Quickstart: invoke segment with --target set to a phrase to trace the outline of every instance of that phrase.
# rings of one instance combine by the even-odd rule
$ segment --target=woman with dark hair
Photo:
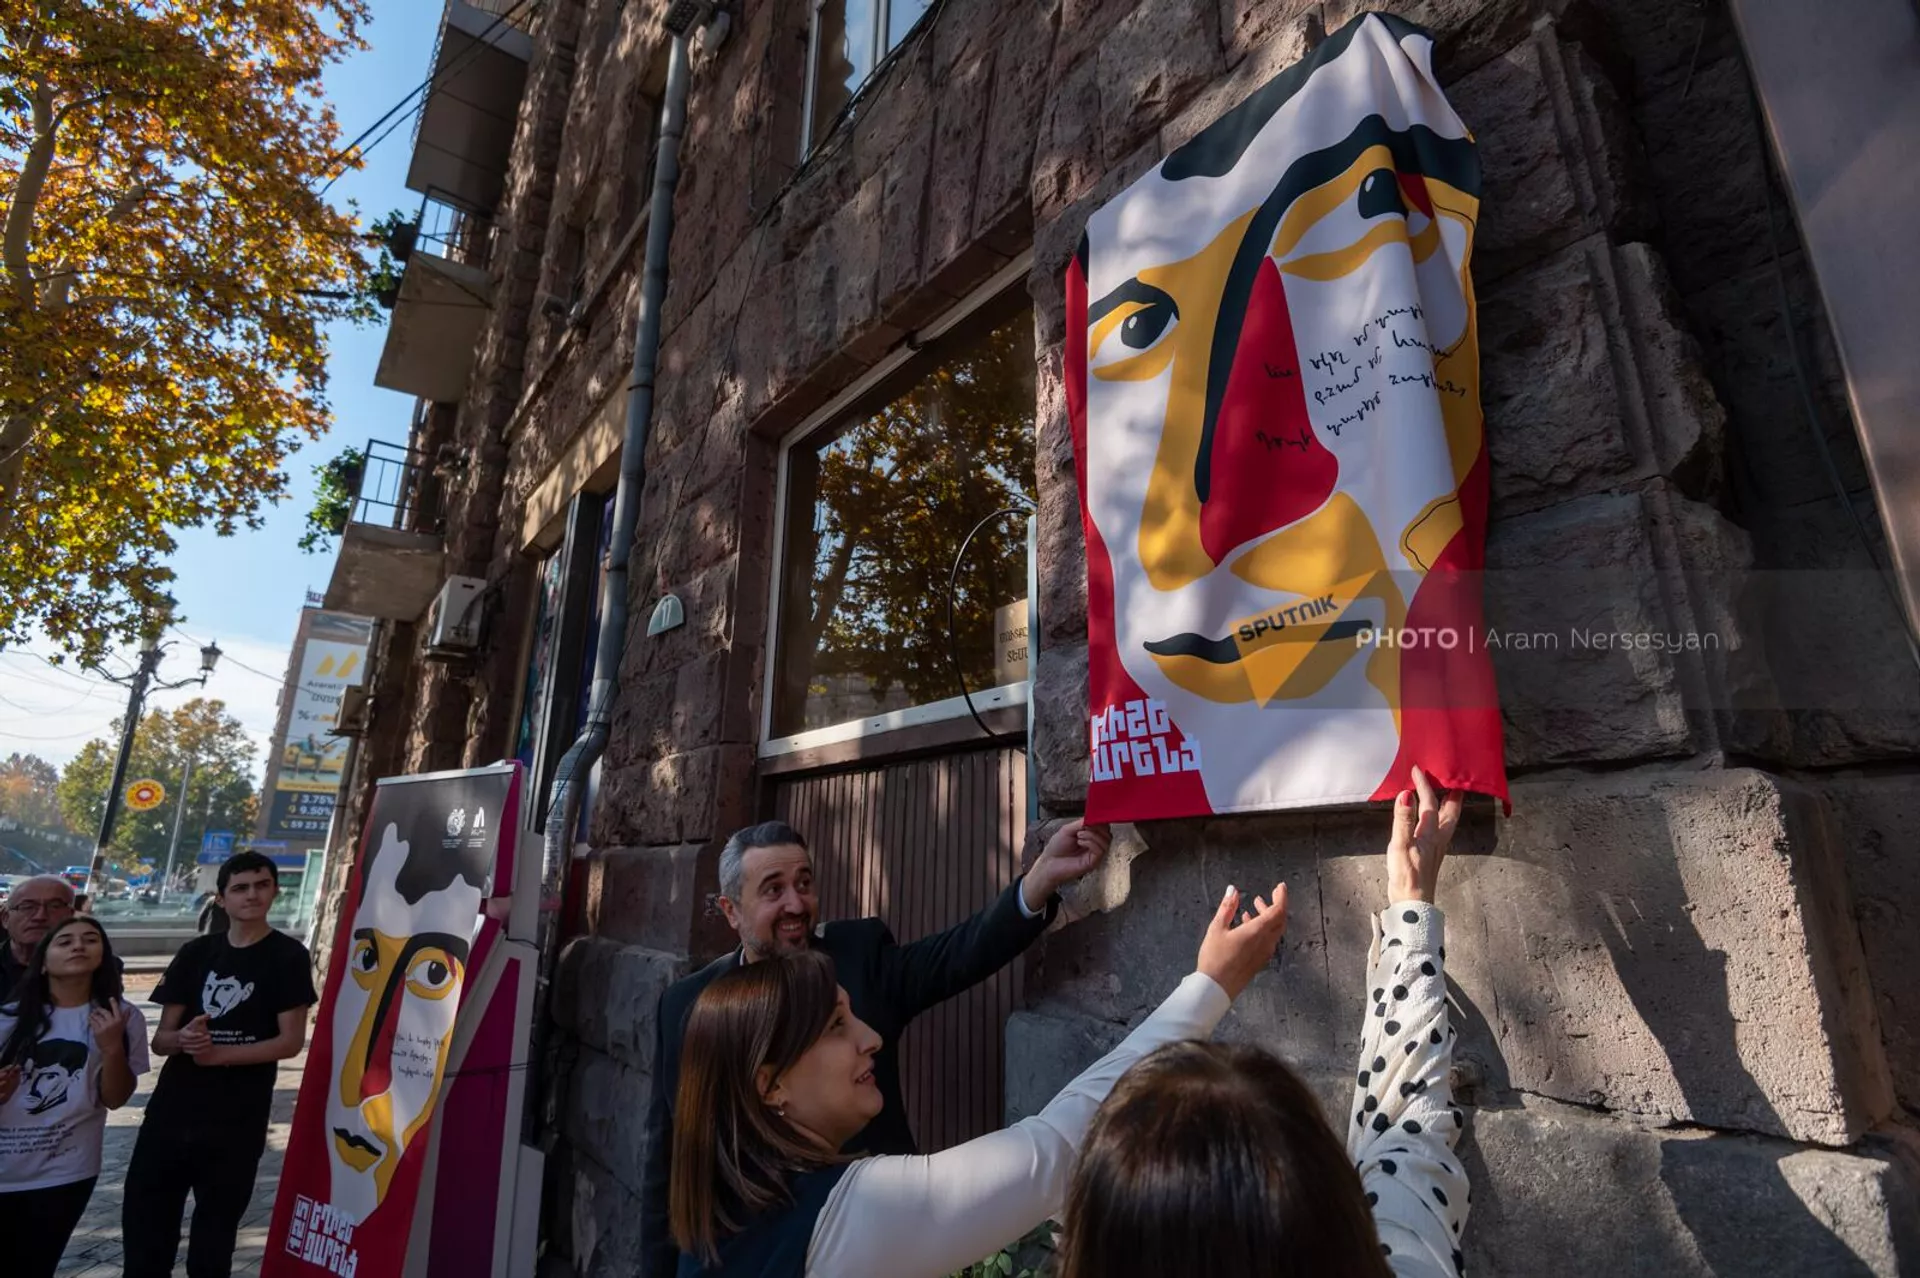
[[[43,937],[9,1004],[0,1007],[0,1248],[9,1278],[50,1278],[88,1202],[100,1170],[107,1110],[121,1107],[134,1093],[137,1076],[148,1068],[147,1028],[139,1010],[124,1000],[120,965],[102,926],[90,917],[74,916]]]
[[[742,966],[715,979],[700,995],[687,1019],[674,1120],[670,1215],[682,1274],[734,1278],[936,1278],[960,1269],[1026,1233],[1059,1208],[1077,1146],[1103,1096],[1133,1063],[1163,1043],[1209,1035],[1231,1003],[1272,957],[1286,925],[1286,891],[1282,885],[1234,924],[1241,896],[1229,886],[1202,939],[1195,971],[1114,1050],[1070,1083],[1039,1115],[934,1155],[849,1158],[839,1152],[882,1108],[871,1065],[880,1037],[851,1013],[829,957],[813,952]]]
[[[1416,767],[1416,788],[1398,796],[1387,857],[1389,907],[1377,918],[1352,1121],[1344,1121],[1345,1149],[1307,1085],[1279,1059],[1257,1047],[1180,1042],[1152,1053],[1118,1083],[1094,1120],[1068,1194],[1059,1278],[1146,1278],[1191,1271],[1201,1255],[1208,1278],[1306,1278],[1328,1274],[1366,1278],[1452,1278],[1460,1272],[1460,1239],[1469,1201],[1468,1183],[1451,1150],[1464,1121],[1448,1090],[1453,1040],[1445,999],[1443,916],[1432,904],[1440,865],[1460,816],[1460,795],[1438,802],[1428,777]]]

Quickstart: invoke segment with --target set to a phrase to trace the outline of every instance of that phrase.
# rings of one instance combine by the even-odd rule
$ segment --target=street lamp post
[[[96,890],[95,884],[105,877],[105,859],[117,819],[136,732],[146,697],[150,691],[174,690],[195,683],[203,686],[213,671],[221,654],[217,644],[210,643],[201,649],[201,666],[198,676],[171,682],[158,681],[156,674],[167,647],[159,637],[164,625],[164,616],[150,634],[134,671],[127,676],[117,676],[97,667],[95,672],[110,681],[129,686],[129,698],[120,741],[84,891],[90,895]]]
[[[182,831],[189,794],[190,781],[194,765],[194,756],[189,752],[184,764],[181,781],[181,789],[176,805],[176,809],[165,867],[161,875],[156,896],[156,904],[164,903],[168,884],[171,878]]]

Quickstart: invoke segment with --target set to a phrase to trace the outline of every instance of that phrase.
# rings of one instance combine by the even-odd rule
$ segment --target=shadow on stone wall
[[[1728,978],[1729,955],[1708,945],[1696,929],[1685,926],[1667,929],[1657,955],[1635,946],[1625,929],[1601,930],[1625,992],[1664,1052],[1690,1111],[1710,1111],[1731,1093],[1747,1097],[1744,1128],[1784,1132],[1788,1127],[1740,1056]],[[1733,1179],[1713,1141],[1662,1141],[1658,1174],[1682,1222],[1712,1272],[1725,1275],[1751,1271],[1757,1235],[1775,1240],[1778,1273],[1818,1274],[1832,1278],[1868,1278],[1873,1272],[1811,1207],[1783,1171],[1784,1160],[1757,1160],[1749,1176]],[[1691,920],[1690,895],[1678,871],[1680,851],[1671,839],[1648,851],[1639,880],[1659,917]],[[1690,974],[1683,989],[1671,979],[1676,968]]]

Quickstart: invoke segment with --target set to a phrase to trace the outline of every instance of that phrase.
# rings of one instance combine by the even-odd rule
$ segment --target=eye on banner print
[[[1371,13],[1342,28],[1093,214],[1067,277],[1066,381],[1088,553],[1090,820],[1141,820],[1387,799],[1408,785],[1416,761],[1444,785],[1507,798],[1500,719],[1480,608],[1489,481],[1470,264],[1482,182],[1475,144],[1433,77],[1431,36],[1405,21]]]

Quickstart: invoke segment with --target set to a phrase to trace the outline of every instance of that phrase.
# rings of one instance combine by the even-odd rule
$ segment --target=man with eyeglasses
[[[69,883],[56,875],[40,875],[17,882],[8,895],[0,921],[4,928],[4,943],[0,943],[0,1002],[4,1002],[30,964],[38,944],[53,929],[73,916],[75,891]]]

